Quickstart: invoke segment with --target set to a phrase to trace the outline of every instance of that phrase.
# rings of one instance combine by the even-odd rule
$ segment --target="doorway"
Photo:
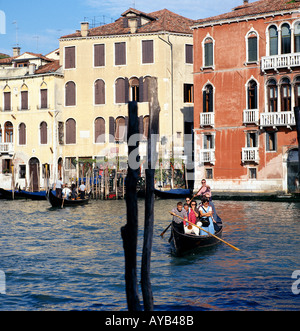
[[[298,149],[293,149],[288,152],[287,167],[287,184],[288,192],[291,193],[296,192],[297,188],[297,186],[296,179],[298,174],[299,168]]]
[[[40,163],[38,159],[36,158],[31,158],[29,161],[29,166],[30,184],[30,191],[34,192],[38,192],[40,189]]]

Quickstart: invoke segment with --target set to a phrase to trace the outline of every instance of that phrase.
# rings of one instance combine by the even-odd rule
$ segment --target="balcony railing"
[[[292,54],[277,55],[265,57],[262,58],[262,61],[261,65],[262,71],[271,70],[283,69],[284,68],[290,69],[294,67],[300,66],[300,53],[290,53]]]
[[[200,161],[203,163],[208,163],[215,164],[215,149],[207,149],[205,150],[201,150],[200,153]]]
[[[13,155],[14,153],[14,148],[13,143],[0,143],[0,154],[9,154]]]
[[[261,115],[260,122],[260,126],[263,127],[271,127],[269,126],[275,127],[280,126],[284,126],[288,127],[295,126],[296,124],[294,113],[294,112],[272,112],[268,113],[262,113]]]
[[[215,113],[211,112],[207,112],[209,113],[201,113],[200,116],[200,125],[201,127],[208,126],[214,127],[215,123]]]
[[[242,151],[242,161],[243,163],[248,162],[254,162],[258,164],[259,162],[259,148],[243,148]]]
[[[249,110],[244,110],[243,115],[243,123],[246,124],[258,124],[259,120],[259,110],[257,109],[251,109]]]

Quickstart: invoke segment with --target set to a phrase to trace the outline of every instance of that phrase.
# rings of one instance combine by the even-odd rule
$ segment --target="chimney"
[[[30,63],[29,66],[29,75],[34,75],[36,69],[36,65],[34,63]]]
[[[17,46],[15,47],[13,47],[13,57],[17,57],[20,56],[21,52],[21,48]]]
[[[88,35],[89,26],[89,22],[82,22],[81,25],[81,36],[83,37],[87,37]]]
[[[243,4],[245,5],[249,3],[249,0],[243,0]]]

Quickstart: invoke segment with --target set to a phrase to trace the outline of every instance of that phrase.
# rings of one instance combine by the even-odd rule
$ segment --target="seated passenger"
[[[213,210],[211,206],[209,204],[209,199],[205,197],[204,197],[202,201],[202,204],[199,209],[200,215],[200,220],[202,224],[202,228],[207,231],[211,233],[211,234],[215,234],[214,222],[212,217],[213,215]],[[208,236],[208,235],[205,231],[201,230],[200,235],[203,236]]]
[[[71,191],[68,187],[68,184],[65,184],[65,186],[62,192],[63,199],[69,199],[72,192]]]
[[[191,223],[196,224],[194,225],[201,226],[202,224],[203,223],[199,223],[199,212],[197,209],[197,202],[192,202],[191,207],[191,209],[188,215],[188,219],[190,223],[187,224],[185,228],[185,233],[188,234],[194,234],[198,236],[200,235],[200,229],[197,227],[192,225]]]
[[[172,210],[172,214],[173,213],[180,217],[173,216],[173,225],[176,230],[181,233],[184,233],[184,226],[182,218],[185,219],[187,219],[187,214],[185,210],[184,211],[182,202],[180,202],[177,204],[177,208],[175,208]]]

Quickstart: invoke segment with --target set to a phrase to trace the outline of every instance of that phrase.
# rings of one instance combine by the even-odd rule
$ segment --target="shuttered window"
[[[95,105],[104,105],[105,103],[105,84],[103,80],[100,79],[95,82]]]
[[[68,106],[75,106],[76,104],[76,84],[73,82],[67,82],[65,86],[65,105]]]
[[[278,32],[276,26],[272,26],[269,28],[269,32],[270,50],[270,56],[277,55],[278,53]]]
[[[22,91],[21,94],[21,110],[28,110],[28,91]]]
[[[10,111],[11,109],[11,92],[4,92],[4,111]]]
[[[10,122],[6,122],[4,125],[4,142],[7,143],[13,143],[13,124]]]
[[[126,79],[122,78],[120,78],[116,80],[115,87],[115,102],[116,104],[123,103],[128,103],[129,97],[129,82],[127,78]]]
[[[73,47],[65,47],[65,69],[71,69],[76,68],[76,50],[75,46],[71,46]]]
[[[203,112],[214,112],[214,104],[213,87],[209,84],[208,84],[203,92]]]
[[[186,64],[193,64],[194,60],[193,62],[193,45],[185,45],[186,60]]]
[[[126,118],[120,117],[116,119],[115,140],[118,142],[124,142],[125,140],[126,127],[126,123],[125,119]]]
[[[105,120],[102,118],[97,118],[95,121],[95,143],[105,143]]]
[[[258,56],[257,51],[258,53],[257,40],[258,42],[257,35],[254,33],[252,33],[248,38],[248,62],[255,62],[258,60]]]
[[[66,123],[66,144],[76,144],[76,123],[74,119],[68,119]]]
[[[283,54],[287,54],[291,53],[291,30],[289,24],[283,24],[281,28],[281,32],[282,36],[281,40],[282,42],[282,46],[281,53]]]
[[[154,63],[154,44],[153,40],[144,40],[146,41],[142,41],[142,63],[145,64],[150,64]]]
[[[19,145],[26,145],[26,125],[23,123],[22,122],[19,126]]]
[[[105,65],[105,45],[103,44],[96,44],[98,45],[94,45],[94,66],[97,67],[104,67]]]
[[[40,125],[40,142],[42,145],[46,145],[48,143],[47,139],[48,141],[47,133],[48,129],[47,124],[46,122],[42,122]]]
[[[205,42],[204,47],[204,66],[206,67],[210,67],[214,65],[213,60],[213,55],[214,57],[213,50],[213,43],[212,39],[208,38]]]
[[[120,42],[122,43],[115,43],[115,64],[116,66],[121,65],[126,65],[126,43],[124,42]]]
[[[41,109],[47,109],[48,107],[48,90],[46,89],[42,89],[40,90],[41,100]]]

